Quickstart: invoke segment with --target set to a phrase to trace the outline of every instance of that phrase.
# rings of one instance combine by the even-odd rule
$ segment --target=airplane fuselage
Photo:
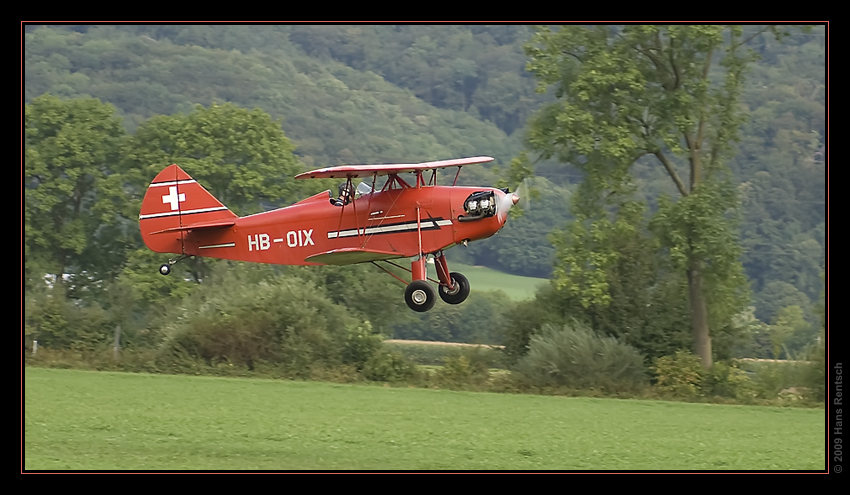
[[[397,254],[399,258],[416,256],[419,252],[431,253],[446,249],[462,242],[486,238],[496,233],[503,225],[497,216],[464,222],[457,219],[464,214],[463,202],[471,193],[492,189],[460,187],[427,186],[419,188],[397,189],[363,195],[343,207],[331,205],[327,191],[288,207],[239,218],[230,228],[193,231],[185,240],[184,254],[265,263],[295,265],[323,264],[306,260],[316,254],[344,248],[360,248]]]
[[[243,217],[235,216],[193,179],[177,168],[166,170],[152,183],[146,196],[140,221],[142,236],[149,248],[157,252],[264,263],[295,265],[342,264],[383,259],[414,257],[443,250],[465,241],[473,241],[494,235],[504,225],[505,215],[495,213],[495,199],[505,197],[504,191],[491,188],[432,186],[423,185],[411,186],[396,177],[390,187],[361,195],[342,207],[331,204],[329,192],[320,193],[288,207]],[[471,196],[489,196],[490,216],[471,217],[468,210]],[[334,254],[315,257],[324,253]]]

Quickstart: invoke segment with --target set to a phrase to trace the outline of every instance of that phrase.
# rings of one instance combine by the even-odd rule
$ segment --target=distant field
[[[648,401],[552,397],[266,380],[133,374],[25,368],[23,466],[28,470],[547,470],[825,470],[825,414],[823,410],[711,405]]]
[[[492,347],[502,348],[504,346],[492,346],[480,344],[460,343],[452,342],[430,341],[413,340],[391,339],[386,339],[383,343],[396,344],[429,345],[433,345],[455,347],[483,347],[487,348]]]
[[[533,298],[538,287],[548,282],[547,279],[520,276],[508,274],[489,268],[481,266],[464,265],[459,263],[449,263],[449,269],[453,272],[460,272],[469,279],[472,290],[480,291],[497,290],[502,290],[514,301],[529,299]],[[437,277],[434,266],[429,264],[428,269],[430,278],[436,279]]]

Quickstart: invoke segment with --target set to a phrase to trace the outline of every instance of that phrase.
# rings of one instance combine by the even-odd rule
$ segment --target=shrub
[[[703,373],[703,379],[700,384],[700,388],[702,395],[709,396],[715,396],[735,399],[746,402],[752,401],[757,395],[756,388],[744,370],[740,369],[736,363],[715,362],[710,370]]]
[[[346,327],[342,337],[341,359],[343,364],[354,366],[357,371],[362,371],[365,364],[382,346],[383,337],[379,334],[374,333],[368,321],[361,325]]]
[[[518,361],[514,371],[537,386],[561,386],[577,389],[596,389],[609,392],[636,391],[642,388],[647,382],[644,358],[636,349],[611,337],[601,337],[582,324],[576,322],[560,327],[548,324],[543,326],[539,335],[531,337],[528,354]]]
[[[274,281],[263,281],[253,284],[238,281],[220,284],[195,293],[168,315],[170,322],[163,331],[167,337],[160,352],[160,358],[168,368],[181,368],[175,361],[185,361],[190,369],[197,365],[196,360],[207,365],[225,362],[253,370],[255,361],[271,362],[286,375],[298,378],[308,378],[312,365],[331,366],[342,364],[344,359],[352,362],[365,361],[364,355],[372,344],[357,328],[357,321],[342,307],[331,303],[319,290],[298,279],[281,279]],[[231,289],[236,283],[241,287],[237,292]]]
[[[824,402],[826,395],[826,370],[827,366],[825,356],[825,345],[821,343],[817,343],[806,349],[804,354],[809,360],[802,374],[801,384],[805,389],[804,395],[807,399],[819,402]]]
[[[447,357],[452,355],[456,346],[441,344],[432,344],[426,343],[398,341],[390,342],[385,341],[383,344],[384,348],[396,351],[400,353],[406,358],[415,363],[421,365],[442,365]]]
[[[503,292],[472,292],[464,305],[438,305],[428,312],[409,315],[411,321],[398,322],[394,327],[393,337],[397,339],[492,344],[501,344],[500,327],[502,316],[513,304]]]
[[[676,397],[685,398],[691,398],[700,395],[700,389],[703,378],[703,371],[698,357],[686,351],[677,351],[674,355],[657,358],[651,369],[655,373],[657,382],[656,387],[662,392],[671,394]]]
[[[376,351],[365,363],[362,372],[364,378],[371,381],[398,382],[413,379],[417,374],[417,370],[415,365],[403,357],[400,353],[383,349]]]
[[[447,357],[443,367],[437,371],[436,378],[445,386],[465,386],[470,385],[479,386],[487,383],[489,376],[489,370],[486,361],[479,359],[472,359],[462,354],[455,357]]]
[[[488,367],[504,367],[504,355],[501,348],[484,345],[477,346],[443,343],[430,343],[395,341],[385,341],[383,344],[385,348],[398,351],[408,359],[420,365],[443,365],[448,358],[456,358],[461,355],[466,355],[471,360],[482,360],[486,362]]]
[[[444,360],[454,358],[465,357],[473,368],[487,370],[490,368],[505,368],[505,359],[504,355],[499,348],[480,346],[460,346],[454,348]]]
[[[25,341],[31,348],[33,340],[38,341],[38,345],[43,348],[62,349],[71,349],[81,352],[89,352],[109,344],[112,340],[115,326],[109,319],[108,314],[96,303],[87,304],[82,301],[67,298],[63,288],[58,286],[52,289],[43,288],[27,294],[25,309],[24,328]]]
[[[503,313],[499,326],[502,334],[503,352],[508,363],[513,365],[528,353],[530,342],[533,335],[538,334],[544,324],[560,325],[564,323],[564,319],[555,308],[563,307],[563,303],[558,298],[558,294],[551,285],[542,285],[534,299],[518,302],[507,312]]]
[[[779,399],[796,401],[802,398],[814,402],[823,402],[825,398],[825,374],[826,368],[823,357],[819,357],[816,350],[815,353],[803,355],[811,360],[807,361],[782,361],[748,362],[746,366],[753,376],[752,381],[758,397],[764,399]]]
[[[699,397],[709,397],[713,396],[741,400],[747,402],[751,401],[758,396],[754,382],[747,376],[746,371],[740,368],[737,363],[715,362],[709,371],[702,368],[699,358],[690,352],[680,350],[671,356],[664,356],[656,359],[652,369],[656,376],[656,388],[663,393],[682,399],[693,399]]]

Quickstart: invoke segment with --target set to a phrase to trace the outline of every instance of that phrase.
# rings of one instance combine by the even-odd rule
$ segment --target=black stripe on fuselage
[[[329,239],[352,237],[360,235],[376,235],[416,231],[418,226],[416,221],[403,222],[387,224],[336,231],[331,231],[327,233]],[[443,226],[447,226],[452,224],[451,220],[445,220],[440,217],[423,219],[420,222],[422,231],[431,230],[439,230]]]

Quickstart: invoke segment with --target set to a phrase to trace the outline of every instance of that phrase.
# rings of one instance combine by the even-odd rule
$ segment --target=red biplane
[[[299,174],[295,178],[340,178],[345,180],[336,199],[327,190],[287,207],[239,218],[177,165],[170,165],[157,175],[146,192],[139,217],[143,241],[154,252],[179,254],[160,267],[160,273],[167,276],[173,264],[186,257],[195,256],[284,265],[340,265],[371,262],[407,285],[404,298],[411,309],[422,312],[434,307],[437,292],[427,280],[426,257],[434,256],[439,296],[447,303],[458,304],[466,300],[470,289],[468,280],[462,274],[450,272],[443,251],[451,247],[492,236],[504,226],[509,210],[520,198],[506,189],[456,186],[461,166],[489,162],[492,158],[483,156],[413,164],[394,164],[330,167]],[[408,283],[377,263],[400,258],[411,258],[412,281]],[[458,168],[452,186],[437,186],[437,170],[450,167]],[[375,188],[378,176],[388,176],[380,191]],[[355,190],[353,180],[360,178],[371,181],[359,183]],[[409,182],[402,179],[401,174],[412,174]]]

